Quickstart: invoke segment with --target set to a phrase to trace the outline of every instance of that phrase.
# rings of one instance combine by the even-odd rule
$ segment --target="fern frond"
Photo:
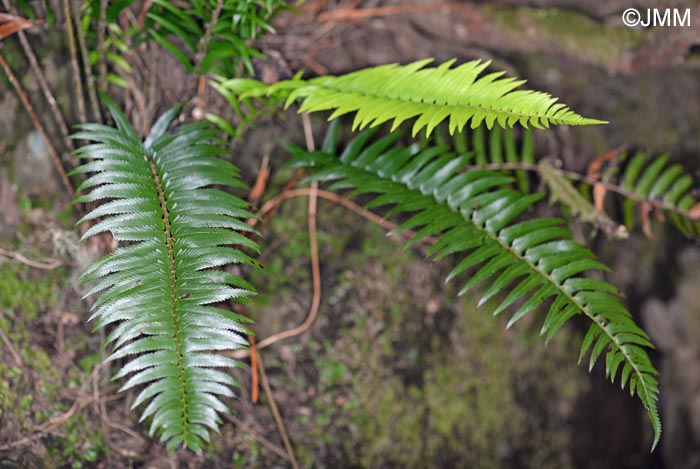
[[[375,128],[361,132],[339,157],[328,153],[293,150],[292,166],[312,168],[314,180],[333,182],[331,189],[352,189],[352,194],[375,194],[368,207],[392,205],[391,214],[402,212],[414,214],[397,229],[417,231],[414,242],[429,236],[439,236],[438,241],[428,250],[437,260],[453,253],[462,257],[448,276],[449,280],[476,266],[480,266],[462,288],[461,295],[483,281],[489,281],[490,285],[479,301],[480,305],[502,293],[506,297],[498,300],[493,314],[499,314],[522,300],[508,322],[508,327],[547,301],[552,300],[541,331],[547,340],[572,317],[582,315],[592,323],[581,348],[581,359],[590,349],[589,368],[605,353],[606,374],[612,381],[618,377],[622,386],[637,394],[648,412],[655,433],[654,446],[659,441],[660,425],[656,404],[658,393],[656,373],[643,347],[653,347],[647,335],[634,323],[631,315],[617,299],[619,292],[606,282],[580,276],[586,270],[607,270],[588,249],[572,240],[569,233],[557,219],[539,219],[517,222],[512,221],[541,198],[542,194],[523,195],[509,187],[511,178],[497,172],[485,170],[460,171],[470,156],[450,152],[447,147],[393,146],[395,135],[366,144]]]
[[[651,159],[639,151],[632,156],[622,155],[622,159],[630,158],[618,180],[626,198],[623,207],[624,222],[630,228],[636,225],[635,207],[642,204],[646,205],[668,215],[674,225],[685,235],[691,237],[700,236],[700,202],[697,195],[698,187],[697,183],[688,172],[679,164],[668,165],[669,155],[664,155]]]
[[[240,233],[251,230],[244,221],[252,216],[243,200],[210,186],[241,187],[237,168],[225,161],[214,157],[220,150],[210,145],[212,132],[199,125],[185,125],[177,133],[168,133],[167,128],[180,109],[172,109],[158,120],[145,142],[141,142],[121,112],[110,104],[117,129],[95,124],[86,124],[72,137],[96,142],[77,149],[76,154],[89,161],[75,171],[90,174],[77,191],[89,191],[75,201],[101,204],[78,223],[101,219],[87,230],[82,239],[104,232],[111,232],[115,239],[127,243],[90,265],[82,274],[83,281],[97,281],[88,294],[102,292],[92,309],[96,327],[112,326],[105,345],[113,344],[109,360],[124,359],[128,360],[114,378],[128,378],[121,390],[145,384],[132,407],[147,404],[140,420],[151,417],[150,434],[158,432],[170,451],[179,445],[201,453],[203,443],[209,440],[209,428],[216,431],[221,420],[217,413],[228,411],[221,398],[233,396],[231,386],[238,386],[232,376],[216,369],[239,366],[236,361],[216,354],[221,351],[247,347],[245,318],[214,305],[229,300],[244,301],[253,293],[252,288],[237,276],[220,271],[216,267],[233,263],[256,264],[240,247],[257,250],[255,243]]]
[[[517,123],[525,127],[547,127],[553,124],[584,125],[605,123],[598,120],[581,117],[548,93],[516,89],[525,81],[502,77],[503,71],[480,76],[488,66],[489,62],[473,61],[451,68],[455,61],[451,60],[436,67],[425,68],[433,59],[425,59],[406,65],[391,64],[368,68],[340,76],[324,76],[307,80],[296,79],[281,82],[267,88],[270,93],[289,90],[287,105],[298,99],[304,100],[299,112],[309,112],[333,110],[329,120],[355,111],[354,128],[372,127],[393,120],[392,131],[408,119],[416,117],[412,132],[414,136],[424,128],[430,133],[443,120],[448,119],[450,134],[462,129],[469,123],[473,129],[484,123],[490,130],[496,123],[502,127],[511,127]]]
[[[525,193],[530,193],[529,182],[525,171],[536,172],[550,190],[553,201],[564,203],[575,216],[598,226],[613,237],[626,238],[629,230],[639,224],[640,218],[649,218],[643,211],[655,210],[660,220],[669,219],[676,228],[688,237],[700,237],[700,188],[687,169],[678,164],[669,164],[669,155],[650,158],[639,152],[629,155],[621,152],[601,173],[600,169],[586,175],[553,167],[544,159],[540,158],[535,162],[532,129],[523,129],[520,142],[516,142],[511,129],[501,129],[497,126],[487,131],[483,125],[474,130],[455,133],[452,139],[445,139],[438,130],[435,134],[435,141],[446,145],[460,153],[471,153],[470,168],[514,171],[520,190]],[[623,220],[621,224],[602,210],[603,198],[607,193],[616,193],[624,199],[622,207]],[[598,191],[595,196],[591,194],[591,187],[597,187]],[[580,182],[581,186],[577,188],[569,181]]]

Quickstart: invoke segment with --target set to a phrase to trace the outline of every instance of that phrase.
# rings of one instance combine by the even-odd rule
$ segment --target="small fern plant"
[[[400,230],[416,229],[415,242],[430,236],[437,239],[428,252],[437,259],[452,256],[457,262],[448,278],[465,277],[461,294],[485,282],[479,305],[491,301],[493,314],[513,311],[508,326],[543,306],[547,311],[541,331],[547,340],[571,318],[582,317],[591,325],[582,343],[579,362],[588,354],[589,369],[603,356],[606,376],[639,397],[649,416],[654,431],[653,448],[662,432],[657,409],[658,388],[655,370],[645,350],[653,345],[619,300],[619,290],[602,280],[585,276],[585,272],[607,270],[588,249],[573,240],[561,220],[549,218],[526,219],[526,213],[544,194],[517,191],[513,178],[502,171],[469,168],[474,151],[458,151],[436,141],[420,139],[407,146],[398,144],[401,133],[396,127],[408,119],[415,119],[411,135],[429,134],[445,120],[450,134],[469,127],[545,127],[555,124],[585,125],[603,122],[578,115],[546,93],[515,89],[523,83],[498,73],[483,74],[488,64],[475,61],[452,68],[452,60],[434,68],[423,60],[406,66],[392,65],[376,67],[338,77],[296,78],[268,86],[254,80],[238,79],[219,83],[244,99],[273,97],[291,102],[302,100],[300,111],[334,111],[329,119],[355,112],[354,127],[363,130],[339,152],[335,121],[321,150],[313,152],[292,147],[291,166],[308,169],[311,180],[331,183],[330,189],[372,196],[367,207],[392,206],[387,216],[404,214]],[[98,281],[88,294],[103,292],[93,307],[97,327],[111,327],[107,342],[113,349],[110,359],[126,359],[116,378],[130,376],[121,389],[144,385],[133,406],[146,404],[141,418],[151,418],[150,433],[158,433],[171,450],[181,444],[197,452],[220,422],[217,413],[227,410],[220,397],[232,395],[233,378],[219,369],[239,365],[216,352],[246,347],[244,318],[215,305],[230,300],[245,301],[252,293],[251,285],[220,268],[228,263],[256,264],[246,252],[256,252],[256,245],[244,234],[250,230],[244,220],[253,216],[243,201],[212,186],[240,187],[236,168],[214,156],[221,151],[212,145],[213,133],[198,125],[186,125],[171,134],[167,129],[178,109],[165,113],[142,143],[121,113],[111,104],[117,129],[87,124],[75,137],[96,142],[79,149],[78,155],[89,160],[75,172],[92,174],[80,187],[85,193],[76,201],[101,203],[83,221],[103,219],[86,230],[84,238],[109,230],[124,245],[92,265],[83,274],[84,279]],[[394,121],[387,134],[376,139],[378,125]]]
[[[237,362],[216,352],[246,347],[246,318],[215,305],[230,300],[245,301],[254,290],[238,276],[214,268],[226,264],[257,264],[241,248],[256,251],[257,245],[243,234],[251,230],[244,220],[252,216],[243,200],[212,186],[241,187],[237,169],[227,161],[214,157],[220,150],[211,144],[212,132],[201,125],[185,125],[175,135],[166,131],[179,108],[172,109],[160,118],[145,141],[141,142],[121,112],[109,104],[117,129],[95,124],[86,124],[73,136],[95,142],[78,149],[77,154],[88,161],[74,172],[92,174],[77,190],[90,192],[75,199],[82,203],[103,202],[80,221],[100,220],[85,232],[83,239],[109,230],[117,241],[127,243],[94,263],[83,272],[84,281],[97,280],[87,295],[103,292],[93,306],[96,327],[115,325],[105,342],[114,348],[108,360],[127,359],[114,378],[128,377],[121,390],[145,384],[132,407],[147,403],[141,418],[152,417],[149,434],[158,432],[171,450],[179,444],[198,452],[209,438],[209,429],[217,430],[221,418],[216,413],[227,410],[220,398],[234,395],[231,388],[237,385],[231,375],[216,368],[238,366]]]

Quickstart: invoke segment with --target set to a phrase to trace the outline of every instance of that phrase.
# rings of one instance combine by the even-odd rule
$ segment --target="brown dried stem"
[[[268,399],[269,405],[284,444],[288,457],[288,459],[294,469],[298,469],[298,464],[296,460],[294,452],[287,434],[285,426],[278,409],[267,378],[261,357],[258,354],[258,368],[260,373],[261,381],[264,391]]]
[[[48,103],[54,118],[64,139],[66,147],[71,151],[75,148],[74,144],[69,137],[69,131],[64,118],[57,104],[57,102],[49,86],[42,69],[28,40],[24,31],[18,31],[17,34],[22,48],[37,79],[39,85]],[[9,0],[3,0],[4,6],[8,12],[15,14],[14,9]]]
[[[28,266],[45,270],[52,270],[65,264],[60,259],[50,259],[50,262],[46,263],[34,261],[25,257],[20,253],[7,250],[0,248],[0,255],[12,258]]]
[[[78,63],[76,43],[71,11],[70,0],[63,0],[64,14],[65,15],[66,29],[69,44],[70,60],[73,73],[74,82],[76,89],[77,99],[77,103],[79,118],[81,123],[87,122],[87,119],[85,103],[85,97],[82,84],[80,68]]]
[[[43,137],[56,168],[66,189],[72,198],[74,191],[73,187],[67,176],[57,152],[45,129],[38,118],[22,87],[2,55],[0,53],[0,65],[5,72],[20,98],[31,119]]]
[[[81,27],[80,14],[80,10],[76,0],[70,0],[75,23],[77,26],[77,33],[78,43],[80,50],[83,67],[83,72],[85,77],[88,95],[94,119],[101,122],[102,121],[102,117],[96,90],[94,74],[90,65],[88,52],[86,42],[85,33]]]
[[[100,6],[98,23],[97,38],[98,68],[98,88],[102,93],[106,93],[107,89],[107,73],[106,52],[106,48],[105,44],[106,40],[106,30],[107,26],[106,15],[108,4],[108,0],[100,0]]]

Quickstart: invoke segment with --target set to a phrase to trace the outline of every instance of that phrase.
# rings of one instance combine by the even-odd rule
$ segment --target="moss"
[[[333,311],[326,311],[338,337],[319,348],[314,361],[317,372],[312,414],[297,417],[303,439],[296,440],[301,460],[309,463],[321,460],[329,466],[354,467],[570,467],[570,431],[567,420],[583,383],[572,357],[576,357],[571,335],[564,330],[545,348],[537,334],[525,323],[517,333],[504,330],[503,322],[474,309],[472,299],[453,305],[442,303],[432,310],[426,307],[434,279],[444,275],[435,266],[423,265],[414,252],[402,250],[401,243],[390,243],[371,228],[362,244],[382,244],[370,263],[360,250],[348,255],[342,262],[357,266],[350,278],[343,278],[326,296],[354,319],[348,323],[333,317]]]
[[[34,432],[35,427],[53,418],[64,414],[71,405],[71,400],[66,400],[65,391],[75,392],[86,379],[92,369],[81,371],[74,367],[66,367],[66,357],[74,356],[86,367],[97,359],[97,353],[81,359],[85,342],[80,337],[82,332],[78,327],[66,332],[65,348],[63,356],[55,353],[52,335],[55,331],[50,312],[59,305],[57,291],[65,286],[68,269],[60,268],[49,271],[33,269],[21,264],[4,263],[0,265],[0,327],[6,335],[16,354],[8,353],[6,344],[0,342],[0,349],[6,358],[0,365],[0,418],[3,423],[0,427],[0,445],[17,439],[19,435],[27,435]],[[97,420],[86,420],[83,413],[77,413],[40,441],[47,451],[29,465],[43,467],[81,467],[95,461],[106,452]],[[22,456],[25,448],[19,447],[14,455]],[[9,456],[14,457],[11,450]]]
[[[258,325],[256,332],[262,336],[279,331],[285,326],[281,323],[280,304],[288,303],[289,299],[310,294],[312,287],[311,283],[309,242],[306,217],[308,203],[306,198],[296,198],[285,202],[277,216],[273,217],[263,233],[263,238],[259,241],[264,254],[259,260],[265,268],[252,270],[249,275],[249,282],[259,291],[254,303],[249,310]],[[320,256],[322,260],[335,259],[341,256],[350,240],[346,238],[335,236],[333,226],[343,226],[339,218],[348,214],[341,210],[331,210],[332,216],[324,211],[333,206],[321,201],[321,209],[325,212],[319,219],[319,227],[317,235]],[[266,239],[276,240],[271,244],[267,244]]]
[[[596,21],[585,15],[571,10],[552,8],[533,8],[529,7],[513,8],[485,7],[484,11],[491,19],[501,24],[504,30],[519,36],[520,40],[534,40],[547,42],[566,52],[602,65],[607,65],[620,58],[622,53],[641,44],[644,36],[634,28],[622,27],[612,27]]]
[[[61,269],[50,271],[39,271],[20,264],[5,263],[0,265],[0,309],[7,311],[12,317],[13,311],[22,312],[22,321],[33,321],[39,313],[56,304],[56,290],[53,285],[58,279],[63,277],[65,271]]]
[[[25,57],[17,38],[10,38],[3,41],[2,55],[10,68],[17,77],[22,77],[26,72],[29,66],[29,64]],[[5,89],[15,90],[4,71],[1,75],[2,77],[2,82],[5,86]]]
[[[345,440],[346,454],[354,454],[356,464],[363,467],[521,467],[566,467],[572,464],[568,452],[570,443],[566,420],[578,391],[577,371],[572,363],[562,367],[550,366],[575,354],[568,345],[570,339],[565,332],[547,350],[526,331],[524,340],[513,341],[511,335],[503,331],[501,322],[468,309],[460,316],[450,347],[442,342],[434,348],[440,351],[428,358],[423,384],[419,386],[407,385],[398,377],[387,375],[386,363],[394,358],[379,351],[379,363],[385,363],[385,367],[364,366],[355,370],[352,387],[360,403],[339,418],[349,428],[355,428],[356,440]],[[347,356],[349,350],[338,350],[335,356]]]

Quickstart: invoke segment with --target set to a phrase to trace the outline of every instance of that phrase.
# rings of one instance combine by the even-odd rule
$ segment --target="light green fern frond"
[[[244,220],[252,216],[243,200],[210,186],[242,187],[237,169],[229,163],[215,157],[221,151],[210,144],[212,133],[199,125],[186,125],[173,134],[166,130],[179,109],[170,110],[158,120],[145,142],[141,142],[122,113],[110,105],[118,129],[87,123],[72,137],[96,142],[79,148],[75,154],[88,161],[74,172],[92,174],[77,190],[90,192],[77,198],[77,202],[100,204],[79,222],[101,219],[85,232],[83,238],[110,231],[115,239],[126,244],[92,264],[82,274],[83,280],[97,282],[86,295],[102,292],[92,309],[98,327],[111,327],[106,343],[113,347],[109,360],[128,360],[114,378],[128,378],[120,390],[144,384],[132,407],[147,404],[140,420],[151,417],[150,434],[158,432],[170,450],[180,445],[201,453],[203,442],[209,441],[209,429],[217,431],[220,420],[218,413],[229,410],[220,398],[234,395],[230,387],[238,385],[231,375],[217,369],[237,366],[237,362],[216,352],[247,347],[245,318],[215,305],[231,300],[243,301],[254,292],[241,278],[215,268],[232,263],[256,264],[240,247],[256,250],[256,244],[240,233],[251,230]]]
[[[260,83],[256,91],[248,90],[248,96],[260,95],[262,91],[273,93],[283,90],[289,91],[287,105],[298,99],[303,100],[300,110],[309,112],[333,110],[329,120],[351,112],[356,112],[353,126],[360,129],[393,120],[392,131],[407,119],[416,118],[412,132],[414,136],[424,127],[429,135],[440,122],[448,119],[450,134],[462,129],[469,123],[473,129],[484,123],[490,129],[496,123],[502,127],[511,127],[517,123],[525,127],[547,127],[552,124],[586,125],[605,123],[598,120],[581,117],[548,93],[516,89],[525,81],[502,77],[504,72],[491,73],[481,76],[490,62],[473,61],[451,68],[455,61],[451,60],[436,67],[425,68],[433,59],[425,59],[406,65],[389,64],[365,69],[340,76],[326,76],[305,80],[298,79],[284,81],[268,87]]]
[[[413,213],[412,217],[398,228],[417,230],[414,242],[431,235],[439,238],[428,251],[437,259],[456,253],[461,259],[449,275],[448,281],[473,267],[480,266],[459,292],[464,293],[482,281],[488,281],[489,285],[478,304],[495,299],[494,315],[511,308],[515,309],[508,326],[549,301],[548,311],[541,331],[547,340],[567,321],[575,316],[582,316],[592,323],[581,348],[581,359],[590,349],[589,368],[593,367],[599,357],[605,353],[606,375],[639,396],[648,413],[654,429],[654,446],[658,441],[661,429],[656,404],[658,393],[656,374],[644,347],[653,347],[647,336],[634,322],[631,315],[619,302],[617,289],[603,281],[581,276],[587,270],[607,270],[585,247],[570,239],[570,234],[557,219],[538,219],[517,222],[513,221],[541,198],[542,194],[524,195],[509,187],[511,178],[501,173],[487,170],[462,171],[464,164],[472,156],[453,153],[446,147],[413,145],[405,148],[392,145],[398,137],[396,133],[367,144],[375,128],[359,134],[338,157],[327,152],[308,152],[295,148],[292,165],[312,169],[314,180],[333,181],[331,189],[351,189],[353,194],[375,194],[368,207],[393,205],[390,215],[400,212]]]

